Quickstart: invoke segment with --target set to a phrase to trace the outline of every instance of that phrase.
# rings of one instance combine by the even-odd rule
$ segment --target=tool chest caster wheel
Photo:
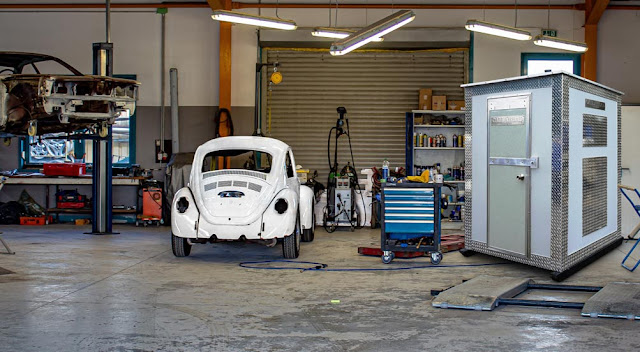
[[[386,264],[387,264],[391,263],[395,256],[395,255],[393,252],[389,251],[385,251],[381,258],[383,263]]]
[[[432,252],[430,256],[431,256],[431,262],[433,265],[437,265],[441,262],[443,255],[442,257],[442,253],[438,252]]]

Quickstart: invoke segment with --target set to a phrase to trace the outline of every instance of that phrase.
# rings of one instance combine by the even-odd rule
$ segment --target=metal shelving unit
[[[406,113],[406,169],[408,175],[415,175],[415,170],[414,165],[432,165],[436,163],[441,163],[441,172],[446,173],[447,169],[459,165],[464,162],[464,147],[453,147],[452,140],[453,135],[464,134],[465,125],[461,124],[414,124],[416,116],[430,117],[429,121],[435,117],[439,120],[451,120],[457,118],[457,123],[464,123],[465,110],[414,110]],[[422,147],[414,145],[414,133],[425,133],[429,135],[445,135],[447,142],[447,146],[443,147]],[[446,187],[442,189],[444,194],[455,192],[457,194],[459,190],[464,190],[464,180],[445,180],[445,183],[454,186],[453,192],[447,192],[448,188]],[[461,208],[465,204],[461,202],[451,202],[446,215],[453,209]]]

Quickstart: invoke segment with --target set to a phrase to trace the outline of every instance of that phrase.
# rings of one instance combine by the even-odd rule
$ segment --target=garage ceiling
[[[412,0],[398,0],[393,2],[397,5],[406,4],[433,5],[431,4],[450,4],[454,5],[473,4],[477,5],[490,4],[510,5],[514,4],[514,0]],[[0,4],[32,4],[36,3],[43,4],[57,4],[61,3],[70,4],[104,4],[105,0],[5,0],[1,0]],[[165,2],[168,3],[201,3],[206,4],[205,0],[173,0],[169,1],[153,0],[111,0],[112,4],[125,3],[134,3],[157,4]],[[342,4],[355,4],[359,5],[374,4],[392,4],[391,0],[338,0],[338,6]],[[286,4],[290,3],[301,4],[328,4],[330,0],[279,0],[279,4]],[[519,0],[517,5],[546,5],[548,0]],[[583,1],[569,0],[551,0],[552,5],[563,5],[580,4],[584,3]],[[610,2],[611,5],[639,5],[640,1],[634,0],[619,0]],[[258,3],[260,0],[240,0],[239,3]],[[262,0],[261,3],[266,4],[275,4],[277,0]],[[334,4],[336,0],[331,0]]]

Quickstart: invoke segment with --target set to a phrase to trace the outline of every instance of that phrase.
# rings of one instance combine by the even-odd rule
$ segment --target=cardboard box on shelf
[[[432,102],[433,90],[431,89],[424,88],[419,90],[419,110],[428,110],[431,108]]]
[[[446,96],[433,96],[432,99],[432,110],[436,110],[441,111],[448,109],[447,108]]]
[[[448,106],[448,110],[463,110],[465,106],[465,101],[463,100],[451,100],[447,102]]]

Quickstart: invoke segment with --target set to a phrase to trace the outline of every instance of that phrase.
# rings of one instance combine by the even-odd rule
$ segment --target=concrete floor
[[[640,321],[582,318],[577,310],[515,307],[501,307],[492,312],[435,309],[430,306],[430,289],[441,289],[482,274],[528,277],[549,282],[548,272],[513,263],[478,267],[442,267],[443,265],[502,262],[480,254],[466,259],[457,252],[446,254],[440,267],[410,270],[367,272],[333,272],[247,269],[238,266],[239,262],[281,259],[281,247],[269,248],[254,244],[197,245],[189,258],[175,258],[171,253],[167,228],[115,227],[121,235],[99,236],[83,235],[87,228],[68,225],[51,225],[46,227],[2,226],[3,236],[18,254],[0,256],[0,266],[16,273],[0,276],[0,350],[5,351],[308,351],[409,351],[430,349],[444,351],[543,351],[640,350]],[[354,232],[316,233],[316,242],[303,244],[300,260],[326,263],[331,268],[394,268],[429,263],[427,258],[395,261],[385,267],[378,258],[358,256],[357,246],[378,244],[379,231],[364,229]],[[603,285],[611,281],[640,281],[640,272],[629,273],[618,265],[628,243],[565,281],[572,284]]]

